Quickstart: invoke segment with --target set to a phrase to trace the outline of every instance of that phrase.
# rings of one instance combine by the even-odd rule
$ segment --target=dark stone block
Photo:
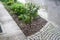
[[[0,25],[0,33],[2,33],[2,29]]]

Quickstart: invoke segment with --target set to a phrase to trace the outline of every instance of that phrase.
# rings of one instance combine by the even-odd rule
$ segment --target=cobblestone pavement
[[[58,27],[53,26],[53,24],[49,23],[37,33],[33,35],[28,37],[28,40],[60,40],[60,28]]]

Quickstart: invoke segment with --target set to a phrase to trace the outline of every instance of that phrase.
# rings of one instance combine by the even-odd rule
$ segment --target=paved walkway
[[[19,28],[15,22],[9,14],[2,4],[1,2],[0,5],[0,23],[2,27],[3,32],[0,36],[0,40],[25,40],[26,38],[22,31],[21,32],[21,28],[20,30]]]

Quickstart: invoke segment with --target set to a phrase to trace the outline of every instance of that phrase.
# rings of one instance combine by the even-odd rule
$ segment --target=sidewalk
[[[25,40],[26,38],[22,31],[21,30],[17,25],[10,15],[9,14],[2,4],[1,2],[0,5],[0,22],[2,27],[3,33],[2,32],[0,40],[21,40]],[[4,38],[5,38],[6,39],[4,39]]]

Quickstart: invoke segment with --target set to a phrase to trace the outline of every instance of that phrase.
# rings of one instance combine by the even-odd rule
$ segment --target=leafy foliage
[[[2,2],[7,5],[11,5],[16,2],[18,1],[16,0],[0,0]]]
[[[13,0],[0,0],[0,1],[4,2],[13,1]],[[18,1],[16,0],[14,0],[14,2]]]
[[[36,6],[31,3],[21,4],[23,3],[15,2],[15,0],[9,0],[7,3],[6,1],[7,5],[5,5],[7,9],[11,12],[11,10],[13,14],[17,15],[19,20],[21,20],[27,24],[27,23],[31,23],[31,21],[35,19],[38,15],[37,13],[39,8],[39,6]]]
[[[31,3],[28,3],[27,6],[27,8],[31,17],[33,17],[35,19],[38,15],[37,14],[39,7],[40,6],[36,6]]]
[[[24,9],[22,9],[22,14],[23,16],[22,20],[26,23],[32,23],[30,22],[38,16],[37,12],[38,12],[39,7],[36,6],[31,3],[29,3],[25,5]],[[20,17],[22,16],[20,15],[19,14],[19,19],[22,19]],[[20,11],[21,11],[21,10],[20,9]]]
[[[16,15],[20,15],[21,13],[22,12],[23,12],[24,5],[21,3],[15,3],[11,6],[11,10],[15,12]]]
[[[14,0],[9,0],[7,3],[6,1],[7,5],[10,5],[14,3]]]
[[[0,1],[5,2],[9,1],[7,0],[0,0]]]

